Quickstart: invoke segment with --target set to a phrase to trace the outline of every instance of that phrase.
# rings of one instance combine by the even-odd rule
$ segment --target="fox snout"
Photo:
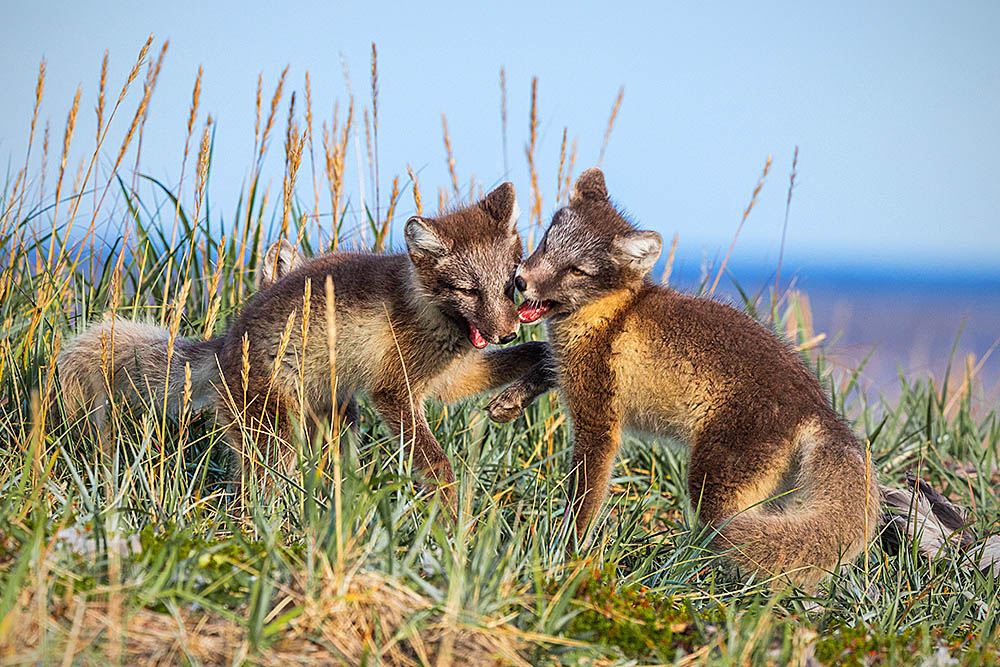
[[[519,331],[520,321],[516,310],[512,302],[505,305],[505,311],[502,316],[497,318],[495,321],[496,332],[492,341],[501,344],[505,344],[509,343],[515,339]]]
[[[546,271],[541,267],[526,262],[518,267],[514,279],[514,284],[517,290],[528,300],[540,300],[545,298],[541,293],[547,280]]]

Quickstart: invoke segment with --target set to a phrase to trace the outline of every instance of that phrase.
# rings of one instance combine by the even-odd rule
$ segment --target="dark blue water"
[[[825,334],[824,343],[828,358],[843,372],[855,369],[868,357],[860,380],[869,397],[882,395],[891,400],[900,393],[900,373],[910,379],[931,376],[940,384],[951,362],[950,383],[955,388],[964,380],[969,366],[975,369],[973,401],[991,410],[1000,400],[1000,275],[984,271],[962,271],[922,268],[804,265],[782,273],[781,291],[791,286],[807,294],[815,332]],[[733,280],[749,295],[761,295],[762,304],[769,304],[774,282],[774,270],[735,264],[719,284],[717,294],[734,301],[742,300]],[[704,271],[691,263],[672,272],[671,285],[689,291],[696,290]]]

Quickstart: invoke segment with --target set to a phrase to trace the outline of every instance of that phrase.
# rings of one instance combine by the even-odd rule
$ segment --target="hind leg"
[[[293,441],[292,417],[294,413],[294,402],[283,398],[279,394],[278,398],[271,397],[263,409],[257,405],[263,403],[263,399],[248,401],[248,407],[235,416],[227,405],[221,409],[228,421],[228,437],[232,451],[230,471],[231,487],[236,497],[243,499],[251,488],[261,490],[271,485],[274,475],[269,475],[268,470],[282,476],[292,474],[296,461],[296,452]]]
[[[343,425],[349,427],[356,436],[359,432],[360,424],[360,418],[359,407],[356,398],[352,393],[345,395],[338,395],[337,399],[338,403],[338,416],[342,421]]]
[[[688,480],[690,500],[701,524],[718,531],[712,542],[713,548],[737,564],[742,571],[762,570],[766,577],[777,574],[781,564],[793,555],[773,552],[768,545],[772,542],[763,522],[757,522],[752,519],[771,510],[764,502],[778,495],[791,464],[791,443],[772,445],[763,438],[741,438],[733,433],[737,429],[726,429],[730,432],[704,433],[692,449]]]

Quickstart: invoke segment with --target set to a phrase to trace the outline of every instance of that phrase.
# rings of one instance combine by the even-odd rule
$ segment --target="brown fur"
[[[493,190],[481,203],[434,219],[412,217],[405,226],[409,255],[335,253],[305,262],[279,245],[266,254],[261,284],[267,287],[248,302],[223,338],[206,342],[182,341],[199,373],[214,377],[217,404],[228,424],[237,455],[234,479],[247,474],[251,446],[275,446],[280,471],[294,463],[292,423],[304,411],[310,429],[332,413],[324,281],[331,277],[335,289],[337,401],[342,403],[358,392],[368,393],[381,416],[412,450],[415,466],[429,479],[444,485],[446,496],[454,479],[450,463],[424,418],[424,401],[432,397],[450,401],[507,384],[546,360],[548,353],[545,343],[528,343],[511,348],[480,352],[471,345],[469,322],[490,342],[508,341],[519,325],[513,298],[512,272],[521,258],[521,242],[515,226],[518,211],[510,183]],[[101,396],[94,371],[99,354],[94,327],[70,343],[59,358],[60,376],[74,383],[74,402],[86,408]],[[116,339],[115,365],[138,359],[139,375],[152,386],[164,386],[165,331],[139,324],[141,334],[134,340]],[[312,285],[306,341],[302,335],[303,297],[307,281]],[[275,363],[289,316],[294,318],[283,357]],[[244,336],[249,367],[244,381]],[[300,375],[305,406],[300,405]],[[178,388],[172,368],[170,386]]]
[[[582,537],[604,498],[623,429],[679,438],[692,448],[688,487],[700,520],[718,531],[713,544],[741,569],[803,585],[815,583],[842,562],[852,562],[876,532],[880,498],[874,474],[859,443],[831,407],[818,381],[789,347],[750,317],[724,304],[681,294],[643,279],[661,251],[658,234],[636,231],[609,202],[600,170],[589,169],[580,176],[568,208],[558,211],[540,246],[518,269],[518,285],[529,300],[550,302],[548,333],[557,363],[557,377],[574,426],[573,469],[577,477],[573,503],[578,537]],[[527,378],[504,391],[489,405],[492,415],[503,420],[557,378],[541,366]],[[789,488],[795,492],[780,501],[766,502]]]

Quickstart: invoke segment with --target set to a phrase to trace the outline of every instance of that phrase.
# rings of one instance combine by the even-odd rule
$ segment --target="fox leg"
[[[504,423],[514,420],[529,405],[538,397],[552,389],[558,385],[558,375],[554,365],[543,360],[530,370],[492,398],[487,405],[487,412],[491,420],[497,423]]]
[[[509,384],[525,375],[537,372],[541,378],[543,368],[553,368],[551,372],[554,376],[554,361],[548,344],[540,341],[532,341],[512,347],[494,350],[478,354],[469,354],[450,368],[431,388],[429,394],[440,401],[448,403]]]
[[[454,509],[455,501],[454,477],[450,463],[443,449],[434,436],[425,418],[422,397],[410,397],[407,393],[388,389],[381,389],[372,392],[371,397],[376,408],[395,436],[401,437],[412,455],[414,464],[428,480],[435,482],[450,508]]]
[[[351,394],[349,395],[338,395],[337,399],[338,405],[338,414],[342,421],[347,426],[356,434],[358,433],[360,424],[359,407],[355,396]]]
[[[606,414],[604,420],[591,414],[589,418],[574,412],[574,442],[571,469],[573,484],[573,496],[572,505],[577,539],[581,540],[585,535],[591,521],[599,510],[607,493],[615,456],[621,442],[621,432],[619,422]]]
[[[247,401],[239,417],[235,417],[230,406],[223,406],[223,412],[229,423],[228,431],[233,451],[231,471],[231,478],[236,492],[248,485],[257,486],[258,474],[257,466],[272,467],[279,475],[287,475],[293,471],[297,453],[294,448],[292,415],[298,414],[295,400],[272,387],[266,406],[262,394]]]
[[[796,559],[795,554],[781,552],[772,542],[768,523],[757,518],[769,512],[786,513],[776,507],[765,507],[764,502],[781,492],[784,477],[789,475],[792,464],[791,441],[774,446],[763,437],[737,436],[732,428],[719,428],[719,433],[705,432],[697,439],[692,449],[688,480],[690,500],[702,525],[719,531],[712,541],[714,549],[724,554],[743,571],[759,570],[766,576],[773,576],[779,573],[787,563]]]
[[[691,451],[688,485],[692,505],[698,510],[700,519],[705,525],[724,521],[736,513],[763,502],[775,494],[790,464],[790,443],[784,447],[768,445],[763,437],[756,439],[735,436],[731,428],[715,437],[708,431],[697,439]]]
[[[615,404],[614,378],[605,356],[589,355],[571,366],[565,391],[569,409],[573,422],[573,452],[570,473],[573,480],[573,492],[572,509],[575,520],[576,536],[578,540],[583,538],[591,521],[600,508],[607,492],[616,453],[621,443],[621,417]]]

